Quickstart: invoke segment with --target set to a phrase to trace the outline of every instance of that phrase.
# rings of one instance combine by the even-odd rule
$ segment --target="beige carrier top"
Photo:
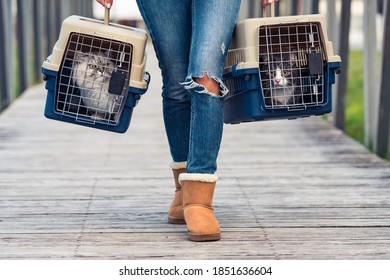
[[[65,58],[72,59],[76,52],[82,52],[95,51],[104,52],[108,51],[113,53],[113,54],[119,62],[127,63],[131,70],[130,75],[129,86],[142,89],[148,88],[145,80],[144,73],[146,61],[146,55],[145,48],[147,41],[147,33],[143,30],[117,24],[76,16],[71,16],[63,21],[59,38],[54,47],[51,55],[43,62],[43,67],[49,70],[59,71],[62,64]],[[126,52],[129,58],[127,62],[123,59]]]
[[[236,65],[237,69],[248,68],[254,68],[258,66],[261,55],[267,53],[280,53],[295,50],[303,61],[307,53],[313,51],[321,53],[324,61],[329,62],[341,62],[340,56],[334,54],[332,44],[327,37],[325,20],[322,15],[305,15],[303,16],[271,17],[263,18],[255,18],[243,20],[237,23],[232,39],[225,64],[225,71],[229,71],[232,65]]]

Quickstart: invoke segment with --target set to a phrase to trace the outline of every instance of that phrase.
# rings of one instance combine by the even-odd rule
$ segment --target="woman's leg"
[[[191,38],[191,22],[192,0],[137,0],[139,8],[150,33],[159,63],[162,74],[163,82],[162,94],[163,100],[163,110],[164,122],[172,159],[174,163],[186,162],[188,158],[190,125],[190,100],[187,92],[180,84],[185,79],[188,67]]]
[[[223,65],[237,17],[240,4],[240,0],[193,0],[192,27],[192,37],[189,66],[185,86],[190,94],[191,104],[191,119],[189,152],[187,166],[187,173],[183,173],[179,176],[182,188],[184,215],[187,227],[189,239],[193,241],[214,241],[220,239],[220,227],[213,210],[212,205],[217,176],[214,174],[217,168],[216,163],[222,137],[223,123],[223,96],[227,91],[222,81]]]
[[[185,85],[190,94],[191,102],[191,121],[189,151],[187,166],[187,173],[193,173],[214,174],[217,168],[216,162],[220,146],[223,128],[223,96],[227,90],[222,81],[222,75],[224,62],[234,27],[236,22],[241,0],[193,0],[192,17],[192,37],[188,72]]]
[[[171,156],[173,161],[171,165],[175,186],[175,194],[168,211],[168,223],[181,224],[185,223],[183,211],[181,186],[178,181],[179,174],[186,172],[186,163],[188,155],[190,123],[190,112],[191,108],[188,93],[180,83],[185,79],[188,67],[191,36],[191,22],[192,0],[137,0],[139,8],[150,33],[158,59],[160,68],[162,73],[163,83],[162,93],[163,99],[163,113],[166,132],[170,148]]]

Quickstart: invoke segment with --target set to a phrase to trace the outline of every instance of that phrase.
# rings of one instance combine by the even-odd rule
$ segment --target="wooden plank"
[[[377,5],[377,1],[364,1],[363,26],[365,40],[363,41],[364,62],[364,125],[365,145],[368,147],[374,147],[374,151],[375,149],[377,132],[379,99],[378,76],[380,76],[378,69],[377,52],[377,33],[376,22],[378,9]]]
[[[30,29],[31,22],[30,24],[31,18],[30,14],[31,10],[31,1],[27,1],[17,0],[17,29],[18,51],[19,71],[18,75],[20,87],[21,92],[16,93],[19,95],[27,89],[30,83],[30,67],[29,69],[30,56],[29,52],[31,43],[30,32],[29,27]]]
[[[172,259],[215,259],[215,250],[219,251],[219,257],[225,259],[361,259],[368,255],[373,259],[387,259],[390,255],[388,230],[383,228],[360,228],[353,231],[347,228],[293,229],[278,228],[274,229],[267,229],[267,235],[243,228],[238,231],[226,229],[223,233],[223,239],[219,242],[194,244],[188,241],[184,231],[151,233],[118,232],[114,233],[87,233],[80,238],[72,234],[21,234],[14,237],[0,236],[3,243],[0,249],[0,254],[12,259],[25,258],[84,258],[103,259],[107,258],[114,259],[151,259],[155,258]]]
[[[33,49],[34,57],[33,56],[34,63],[33,83],[41,82],[41,71],[42,63],[46,57],[48,51],[44,51],[44,46],[43,42],[45,37],[43,25],[43,9],[44,9],[42,0],[34,0],[32,4],[33,15],[34,15],[32,19],[33,29],[34,34],[32,39],[33,45]]]
[[[345,125],[346,98],[347,92],[348,72],[349,62],[348,58],[349,50],[349,36],[350,28],[351,6],[351,0],[342,0],[341,3],[340,29],[339,36],[339,54],[343,59],[341,66],[341,71],[337,83],[337,94],[335,99],[334,122],[334,126],[344,131]]]
[[[0,41],[2,42],[2,46],[0,49],[0,65],[3,65],[0,68],[0,112],[6,108],[12,102],[13,98],[13,78],[12,76],[14,67],[13,66],[13,38],[12,33],[13,19],[11,11],[11,0],[7,0],[5,1],[1,1],[0,6]]]
[[[390,65],[389,67],[390,60],[389,56],[390,40],[390,6],[388,1],[385,6],[385,12],[384,29],[382,53],[383,60],[382,61],[380,93],[379,101],[378,122],[376,152],[379,156],[384,158],[388,155],[389,151],[390,134],[390,95],[389,93],[390,83],[388,78],[390,74]]]

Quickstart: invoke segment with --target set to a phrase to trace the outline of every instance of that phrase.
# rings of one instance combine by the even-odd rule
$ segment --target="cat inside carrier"
[[[237,23],[225,64],[224,79],[229,91],[225,98],[224,111],[225,123],[236,123],[272,119],[291,119],[315,115],[320,115],[330,112],[332,107],[331,96],[331,85],[336,81],[334,76],[340,67],[340,57],[333,54],[332,44],[328,41],[325,29],[325,19],[320,15],[308,15],[306,16],[297,16],[248,19]]]
[[[133,109],[143,93],[148,89],[149,77],[145,70],[146,55],[145,50],[147,35],[145,31],[129,27],[72,15],[63,22],[59,38],[54,47],[52,55],[47,58],[43,65],[42,69],[48,92],[45,111],[45,116],[49,118],[115,132],[125,132],[129,125]]]
[[[324,86],[323,51],[323,47],[320,38],[318,23],[304,23],[291,25],[271,26],[268,25],[259,27],[259,67],[263,92],[266,108],[287,108],[289,109],[322,104],[325,102],[323,90]]]

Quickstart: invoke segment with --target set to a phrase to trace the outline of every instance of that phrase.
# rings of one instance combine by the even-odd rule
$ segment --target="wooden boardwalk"
[[[169,165],[170,159],[161,116],[160,81],[155,59],[149,51],[149,69],[152,73],[151,88],[135,109],[129,131],[123,135],[100,131],[48,120],[42,114],[46,94],[42,85],[31,88],[5,112],[0,117],[0,259],[7,259],[273,259],[390,259],[390,164],[380,159],[319,118],[288,121],[259,122],[232,126],[226,124],[219,162],[219,176],[215,199],[215,210],[223,231],[220,242],[194,243],[187,240],[185,226],[167,224],[166,212],[173,194],[173,187]]]

